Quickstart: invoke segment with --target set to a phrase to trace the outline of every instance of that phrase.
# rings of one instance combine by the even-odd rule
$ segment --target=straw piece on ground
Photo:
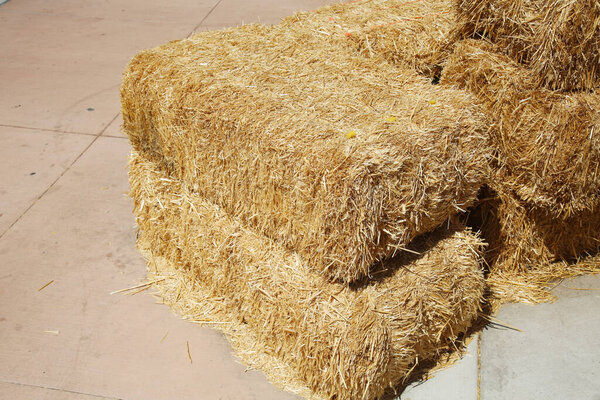
[[[310,398],[348,400],[377,398],[388,388],[397,386],[415,364],[432,359],[452,345],[478,315],[484,289],[482,272],[480,268],[481,241],[469,231],[454,225],[417,240],[411,249],[421,255],[410,253],[379,266],[371,281],[353,286],[329,282],[306,267],[299,257],[272,241],[247,229],[224,213],[222,209],[202,199],[174,177],[160,171],[152,164],[133,152],[130,164],[130,180],[139,229],[139,247],[148,255],[151,280],[155,281],[166,303],[170,304],[187,319],[207,322],[225,332],[244,361],[266,373],[274,383]]]
[[[472,204],[485,178],[485,169],[490,155],[485,144],[486,118],[465,92],[432,85],[413,71],[357,55],[354,51],[334,45],[300,23],[288,29],[250,25],[230,30],[209,32],[139,53],[127,67],[121,91],[124,128],[135,148],[205,198],[239,218],[244,224],[296,251],[311,266],[331,278],[351,282],[367,275],[372,264],[396,253],[418,235],[433,230],[452,215]]]
[[[519,65],[498,52],[497,47],[480,40],[467,40],[459,44],[445,66],[442,82],[470,91],[478,99],[492,119],[493,123],[490,133],[490,146],[498,152],[498,165],[491,180],[503,188],[496,188],[501,192],[512,190],[521,199],[557,217],[566,218],[597,208],[600,204],[600,94],[595,92],[565,94],[543,89],[534,89],[535,72]]]
[[[496,44],[515,61],[527,65],[533,72],[532,78],[537,86],[563,90],[589,90],[600,86],[600,2],[595,0],[455,0],[459,36],[465,38],[484,37]]]

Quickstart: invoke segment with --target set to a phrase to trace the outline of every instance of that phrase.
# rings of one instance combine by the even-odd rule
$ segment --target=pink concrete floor
[[[273,23],[297,10],[314,9],[334,0],[174,0],[167,2],[132,0],[11,0],[0,6],[0,400],[187,399],[296,399],[270,385],[260,371],[249,371],[236,361],[225,338],[216,331],[184,322],[146,293],[133,296],[109,293],[138,284],[145,277],[145,263],[135,249],[135,229],[125,167],[130,146],[120,132],[118,87],[125,64],[137,51],[200,31],[251,22]],[[503,351],[491,350],[489,364],[479,356],[476,340],[464,360],[424,384],[405,391],[402,399],[478,399],[501,399],[506,383],[494,381],[496,365],[503,365],[502,375],[510,377],[512,362],[494,361]],[[595,344],[582,346],[583,355],[566,356],[555,363],[575,363],[585,370],[598,369],[598,335],[585,339]],[[483,334],[484,349],[509,348],[516,342],[531,350],[522,335],[513,339],[502,333],[499,338]],[[597,292],[576,292],[588,300],[586,308],[598,306]],[[600,393],[600,385],[591,386],[589,373],[584,380],[589,393]],[[542,324],[532,331],[544,334],[550,330]],[[552,308],[547,319],[556,318],[558,308]],[[525,314],[517,308],[515,319]],[[526,360],[518,363],[526,370]],[[188,343],[192,361],[187,356]],[[489,396],[485,385],[492,387]]]

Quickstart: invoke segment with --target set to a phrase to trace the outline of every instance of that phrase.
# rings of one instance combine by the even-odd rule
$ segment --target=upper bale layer
[[[485,118],[466,93],[428,84],[414,72],[360,56],[298,23],[291,26],[289,21],[279,27],[249,26],[223,31],[205,33],[139,53],[128,66],[121,89],[124,129],[135,147],[202,195],[257,231],[297,251],[310,265],[334,279],[350,282],[367,275],[371,264],[402,249],[417,235],[435,229],[451,215],[471,204],[484,180],[488,154],[484,133]]]

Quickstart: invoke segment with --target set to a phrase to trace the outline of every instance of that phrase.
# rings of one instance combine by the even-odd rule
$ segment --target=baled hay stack
[[[149,255],[151,279],[156,282],[165,300],[187,318],[208,323],[221,329],[227,334],[239,355],[249,364],[264,371],[277,384],[311,398],[349,400],[378,398],[386,389],[396,387],[418,363],[434,358],[450,347],[478,315],[484,288],[480,265],[481,241],[468,230],[454,226],[420,239],[411,250],[420,256],[410,253],[382,264],[371,281],[353,286],[328,282],[321,276],[312,272],[296,255],[270,240],[249,230],[173,176],[166,175],[134,151],[130,164],[130,182],[139,228],[139,247]]]
[[[455,0],[458,23],[457,30],[463,38],[484,37],[496,44],[514,60],[527,65],[533,72],[532,79],[536,85],[553,89],[570,90],[593,89],[600,86],[600,2],[592,0]]]
[[[533,89],[534,72],[519,65],[497,51],[494,46],[482,41],[468,40],[457,45],[443,72],[442,82],[469,90],[482,103],[484,108],[493,118],[493,128],[490,132],[491,147],[498,152],[498,168],[491,185],[501,185],[500,192],[513,191],[521,199],[557,217],[565,218],[597,208],[600,203],[600,93],[580,93],[564,94],[544,89]]]
[[[301,13],[285,19],[280,26],[283,29],[294,29],[300,24],[306,29],[310,29],[325,40],[337,39],[341,42],[337,46],[351,46],[365,57],[382,58],[392,63],[404,65],[414,69],[420,73],[431,78],[438,76],[444,61],[451,51],[451,32],[455,22],[455,14],[452,0],[368,0],[346,3],[334,4],[309,13]]]
[[[483,194],[483,199],[471,216],[471,221],[480,228],[481,234],[488,244],[485,258],[490,270],[485,282],[490,291],[488,299],[495,307],[506,302],[522,302],[535,303],[554,299],[549,290],[556,280],[592,272],[600,272],[600,263],[586,260],[582,262],[576,261],[581,257],[595,253],[600,246],[600,210],[597,208],[575,214],[567,218],[555,218],[542,209],[532,207],[509,192],[502,193],[486,190]]]
[[[484,180],[489,154],[485,145],[485,118],[466,93],[432,85],[412,71],[347,52],[324,41],[314,32],[298,23],[293,30],[250,25],[226,31],[208,32],[137,54],[128,67],[121,90],[124,127],[135,149],[192,187],[198,194],[240,219],[248,227],[296,251],[307,263],[331,278],[349,282],[366,276],[372,263],[395,254],[420,234],[434,230],[450,216],[472,204]]]
[[[535,89],[533,73],[500,53],[495,46],[480,40],[469,40],[458,43],[443,72],[442,82],[466,89],[473,93],[488,113],[494,117],[490,132],[490,146],[498,153],[490,171],[490,186],[476,212],[482,235],[489,244],[487,260],[490,266],[490,273],[486,281],[490,289],[492,299],[499,303],[507,301],[545,301],[552,298],[547,288],[553,280],[579,274],[590,270],[589,264],[571,263],[574,259],[596,252],[600,246],[600,139],[598,135],[600,124],[600,95],[593,93],[560,94],[546,89]]]

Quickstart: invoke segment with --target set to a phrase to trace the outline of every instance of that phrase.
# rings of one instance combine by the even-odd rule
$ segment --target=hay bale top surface
[[[432,84],[413,71],[359,55],[300,22],[290,27],[289,21],[274,27],[252,25],[221,31],[207,32],[140,53],[130,63],[121,89],[125,130],[136,147],[205,196],[258,231],[297,250],[305,260],[331,278],[349,282],[366,276],[373,263],[405,247],[416,235],[433,230],[453,214],[470,206],[483,182],[489,153],[485,144],[486,118],[466,93]]]
[[[523,200],[556,216],[565,217],[581,212],[598,209],[600,203],[600,94],[596,92],[566,93],[536,88],[534,72],[520,65],[501,53],[496,46],[481,40],[468,40],[459,43],[445,66],[442,82],[466,89],[475,95],[490,115],[494,116],[494,128],[490,132],[491,146],[498,149],[500,165],[491,183],[495,190],[500,192],[513,191]]]

